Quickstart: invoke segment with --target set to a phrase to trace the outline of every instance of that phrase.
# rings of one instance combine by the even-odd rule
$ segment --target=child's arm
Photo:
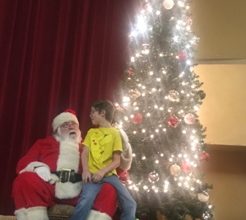
[[[112,162],[107,166],[97,172],[98,173],[93,174],[92,178],[93,182],[98,182],[109,172],[117,168],[118,166],[119,168],[120,163],[121,151],[114,151],[113,156]]]
[[[88,165],[88,159],[89,151],[88,147],[84,145],[82,154],[81,158],[82,162],[82,166],[83,170],[82,175],[82,181],[86,183],[86,182],[90,182],[91,180],[91,173],[89,172]]]

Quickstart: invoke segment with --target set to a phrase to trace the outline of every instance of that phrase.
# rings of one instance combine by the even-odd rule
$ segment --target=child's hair
[[[97,112],[98,111],[100,114],[104,109],[105,113],[105,119],[111,123],[113,122],[114,116],[115,108],[112,102],[107,100],[100,100],[95,102],[92,104],[92,108],[93,106]]]

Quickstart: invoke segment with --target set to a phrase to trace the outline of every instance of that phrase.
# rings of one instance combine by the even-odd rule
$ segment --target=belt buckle
[[[63,168],[65,169],[61,169],[60,174],[60,181],[63,183],[68,182],[70,179],[72,169],[71,171],[71,169],[67,169]]]

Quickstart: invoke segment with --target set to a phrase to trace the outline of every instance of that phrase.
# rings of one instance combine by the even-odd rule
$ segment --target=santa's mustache
[[[67,133],[70,135],[78,135],[78,132],[74,130],[72,130]]]
[[[65,134],[61,134],[61,132],[59,128],[58,129],[58,133],[57,131],[58,137],[59,139],[63,141],[76,141],[74,142],[78,143],[80,142],[82,138],[81,139],[81,134],[80,130],[71,129]]]
[[[65,137],[69,137],[73,139],[76,139],[80,134],[81,133],[77,130],[71,129],[65,136]]]

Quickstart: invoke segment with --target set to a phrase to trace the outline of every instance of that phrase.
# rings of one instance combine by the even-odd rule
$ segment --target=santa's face
[[[67,140],[74,141],[78,143],[81,141],[81,133],[79,127],[79,126],[76,122],[72,121],[69,121],[65,122],[59,127],[57,132],[58,132],[59,137],[63,140]]]

